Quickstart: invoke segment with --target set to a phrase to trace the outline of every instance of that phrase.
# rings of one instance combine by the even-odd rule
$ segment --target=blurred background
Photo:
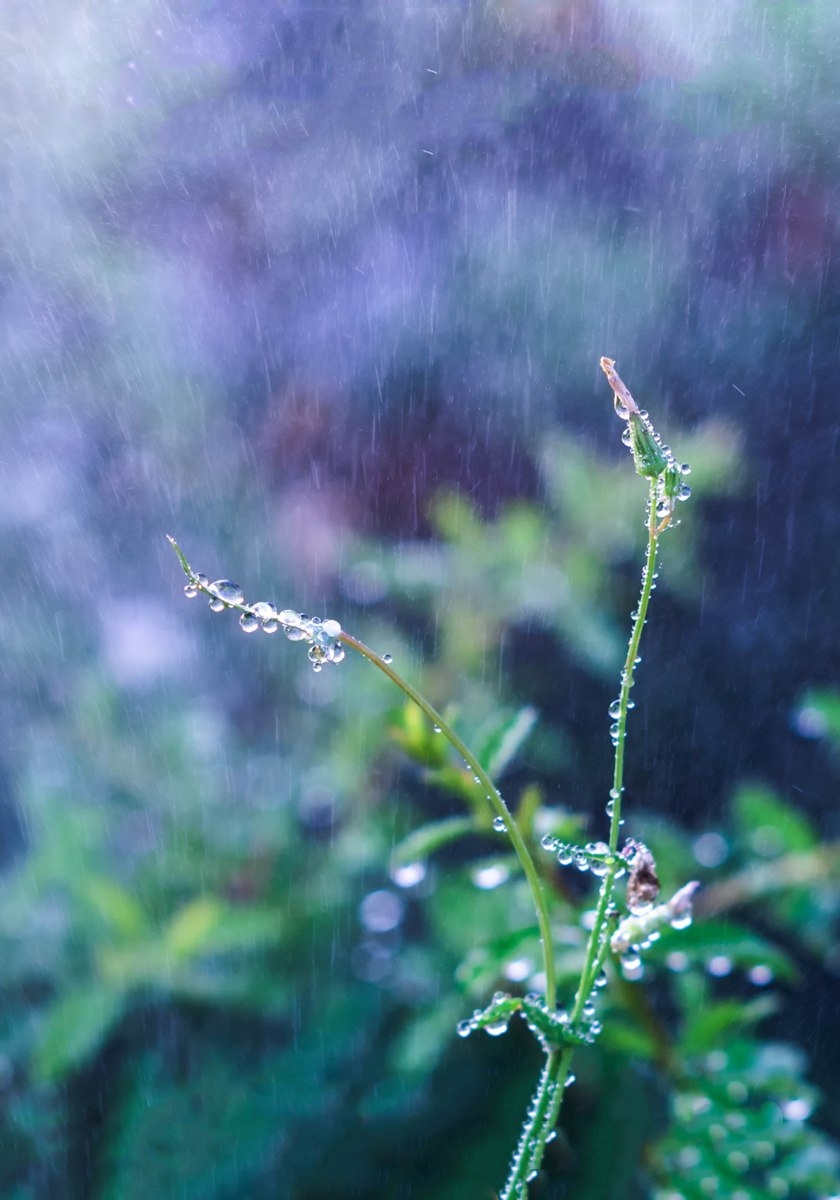
[[[840,1132],[836,839],[840,738],[838,354],[840,343],[840,9],[828,0],[453,0],[449,3],[160,0],[50,0],[6,8],[0,77],[1,670],[0,709],[0,1191],[13,1199],[489,1197],[500,1184],[540,1058],[527,1037],[455,1039],[454,1026],[504,978],[526,987],[536,968],[515,935],[518,891],[492,830],[395,868],[391,850],[416,826],[465,813],[464,798],[429,775],[438,760],[384,678],[358,658],[314,675],[300,647],[240,632],[235,618],[189,600],[164,534],[176,535],[196,570],[240,581],[248,597],[334,618],[382,652],[479,741],[518,712],[521,745],[502,782],[507,797],[591,837],[603,837],[612,758],[607,725],[638,587],[644,502],[597,359],[609,354],[680,460],[692,463],[694,496],[667,537],[630,727],[626,829],[656,847],[661,875],[718,886],[717,938],[731,916],[786,957],[771,971],[767,951],[700,946],[694,1000],[763,1007],[758,1036],[794,1047],[824,1136]],[[535,1196],[648,1196],[668,1095],[650,1084],[657,1054],[629,1042],[589,1055],[566,1107],[571,1130]],[[587,891],[558,882],[558,913],[575,930]],[[651,989],[664,1028],[675,1015],[664,961]],[[794,889],[749,909],[769,870]],[[513,941],[488,964],[479,951],[512,920]],[[602,1179],[605,1137],[619,1160]]]

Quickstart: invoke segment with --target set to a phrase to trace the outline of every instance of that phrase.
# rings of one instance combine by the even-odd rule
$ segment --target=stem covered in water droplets
[[[611,945],[614,953],[634,952],[650,932],[665,922],[681,928],[691,920],[691,897],[697,884],[688,884],[665,905],[635,907],[631,901],[634,877],[628,886],[629,915],[612,936],[615,884],[635,855],[649,873],[645,882],[654,897],[659,886],[648,850],[631,841],[620,851],[626,727],[640,643],[655,579],[659,537],[672,520],[676,501],[686,500],[691,492],[683,477],[689,472],[662,443],[615,370],[613,360],[602,358],[600,363],[615,394],[616,413],[628,424],[622,440],[632,452],[637,472],[648,478],[647,543],[639,603],[635,612],[618,697],[610,706],[614,760],[613,778],[607,810],[610,821],[609,844],[591,842],[586,848],[562,846],[549,835],[542,845],[557,850],[559,863],[573,861],[602,879],[575,997],[568,1012],[557,1008],[556,969],[546,893],[529,847],[509,808],[481,763],[440,713],[393,667],[390,656],[380,656],[333,620],[314,618],[264,602],[246,604],[242,590],[229,580],[210,581],[193,570],[174,538],[168,538],[187,577],[186,596],[206,595],[214,612],[230,608],[240,613],[240,625],[245,633],[281,631],[289,640],[305,642],[314,671],[342,661],[347,647],[368,660],[416,704],[466,764],[496,815],[496,824],[507,831],[531,892],[539,928],[545,983],[545,996],[516,997],[497,992],[488,1008],[459,1025],[459,1034],[478,1028],[501,1033],[514,1011],[522,1015],[547,1054],[499,1200],[527,1200],[529,1185],[539,1172],[547,1144],[552,1141],[576,1046],[593,1042],[601,1027],[595,1016],[594,995],[607,978],[602,969]],[[634,866],[636,894],[641,895],[641,866]]]

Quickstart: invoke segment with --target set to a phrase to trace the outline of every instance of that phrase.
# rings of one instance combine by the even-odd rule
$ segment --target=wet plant
[[[288,640],[303,642],[315,673],[342,662],[348,649],[362,656],[388,677],[454,750],[465,787],[492,812],[492,829],[509,840],[527,882],[537,921],[541,959],[540,990],[521,994],[498,991],[457,1026],[460,1037],[482,1029],[493,1037],[504,1032],[515,1015],[523,1019],[543,1052],[542,1068],[499,1200],[524,1200],[541,1169],[547,1145],[554,1139],[565,1090],[573,1082],[572,1061],[579,1048],[593,1044],[603,1029],[601,997],[610,975],[629,982],[641,978],[643,956],[668,928],[684,931],[691,923],[696,881],[686,881],[662,902],[655,858],[642,841],[624,834],[625,749],[635,676],[657,572],[661,538],[675,526],[678,503],[689,499],[688,465],[680,463],[655,430],[646,411],[638,406],[608,357],[600,362],[613,391],[615,410],[624,425],[622,440],[631,452],[637,474],[647,482],[645,509],[646,547],[638,603],[635,609],[618,694],[609,706],[609,733],[613,748],[613,774],[604,811],[609,824],[606,840],[581,843],[546,832],[537,842],[507,804],[495,782],[492,757],[471,750],[447,718],[395,669],[390,655],[377,653],[331,618],[318,618],[264,601],[247,602],[243,590],[229,579],[212,580],[193,570],[176,540],[169,538],[187,578],[185,595],[205,598],[213,611],[234,610],[245,633],[283,634]],[[550,898],[541,854],[551,854],[558,865],[588,873],[599,881],[577,982],[567,997],[559,997],[556,934],[552,928]],[[528,719],[508,732],[514,742],[527,734]]]

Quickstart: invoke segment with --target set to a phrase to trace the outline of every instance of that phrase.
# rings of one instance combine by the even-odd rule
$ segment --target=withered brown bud
[[[643,843],[634,842],[627,847],[631,852],[630,862],[631,872],[628,880],[626,896],[627,906],[630,912],[635,915],[643,913],[655,903],[660,890],[660,884],[653,855]]]

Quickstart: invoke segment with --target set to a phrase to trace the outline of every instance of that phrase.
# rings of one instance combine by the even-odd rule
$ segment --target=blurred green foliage
[[[524,992],[540,987],[538,937],[527,889],[471,775],[412,705],[396,707],[361,661],[336,669],[340,688],[352,687],[352,718],[340,698],[323,714],[267,696],[288,723],[270,756],[223,732],[210,712],[157,700],[147,716],[156,733],[145,755],[118,696],[88,674],[80,687],[75,723],[45,758],[43,741],[34,745],[23,802],[29,849],[3,877],[0,914],[6,1090],[4,1190],[20,1198],[77,1194],[76,1139],[95,1137],[84,1186],[95,1196],[372,1196],[381,1194],[383,1172],[414,1181],[411,1153],[393,1161],[381,1146],[428,1130],[426,1147],[447,1145],[455,1061],[466,1093],[479,1093],[488,1071],[510,1076],[513,1095],[536,1068],[534,1051],[501,1064],[453,1039],[455,1023],[499,987]],[[648,1176],[662,1191],[715,1177],[725,1193],[736,1173],[747,1194],[817,1198],[838,1161],[829,1141],[807,1124],[818,1093],[804,1082],[804,1055],[761,1041],[761,1028],[801,983],[807,955],[828,962],[837,928],[836,847],[823,847],[806,817],[765,787],[743,786],[731,801],[731,828],[707,842],[630,806],[628,826],[653,848],[667,893],[699,873],[706,884],[692,929],[666,932],[646,954],[646,983],[630,984],[617,975],[604,997],[604,1035],[581,1063],[580,1097],[571,1092],[567,1119],[589,1148],[613,1125],[615,1095],[631,1107],[640,1072],[655,1072],[663,1104],[624,1130],[627,1189]],[[590,818],[548,798],[521,766],[544,740],[567,751],[549,758],[555,778],[569,775],[573,732],[546,727],[537,710],[506,694],[493,654],[519,624],[536,622],[546,648],[559,646],[599,680],[619,658],[626,619],[610,590],[611,573],[639,549],[637,502],[614,465],[557,437],[545,453],[546,506],[515,503],[484,522],[462,498],[440,495],[433,511],[437,540],[394,548],[357,543],[355,564],[375,564],[399,623],[390,629],[395,649],[411,656],[410,622],[433,629],[431,654],[415,666],[430,691],[452,690],[459,727],[506,791],[552,892],[561,996],[574,987],[581,968],[590,891],[539,848],[543,835],[582,841]],[[406,1183],[427,1200],[493,1185],[483,1169],[477,1130],[456,1163],[442,1148],[440,1177]],[[702,496],[732,486],[734,440],[711,427],[696,434],[691,449]],[[589,1198],[605,1194],[594,1150],[560,1146],[547,1165]],[[664,587],[690,610],[695,551],[690,520],[667,548]],[[500,1171],[517,1123],[496,1115],[497,1147],[484,1164]],[[258,651],[289,662],[298,649],[257,638]],[[750,1099],[724,1084],[726,1063],[744,1076]],[[229,620],[223,635],[243,651],[251,645]],[[699,1095],[713,1107],[685,1117],[686,1100]],[[108,799],[86,795],[94,780],[109,780]],[[192,619],[226,623],[196,606]],[[722,1145],[717,1128],[738,1132]]]

